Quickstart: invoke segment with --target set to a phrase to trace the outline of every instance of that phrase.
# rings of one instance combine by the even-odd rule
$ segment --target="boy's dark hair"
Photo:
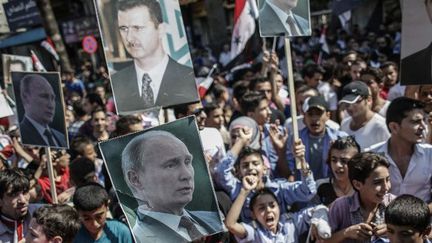
[[[391,66],[393,66],[396,71],[398,71],[398,64],[394,62],[390,61],[387,61],[383,63],[380,67],[382,69],[387,68]]]
[[[78,187],[85,185],[91,182],[94,182],[93,179],[96,174],[96,170],[94,162],[89,159],[85,157],[79,157],[72,161],[72,162],[69,167],[70,171],[70,178],[73,183]]]
[[[105,189],[100,184],[96,183],[91,183],[77,188],[73,197],[73,201],[75,208],[79,211],[92,211],[97,209],[104,205],[108,206],[109,198],[107,193]]]
[[[237,169],[240,165],[240,161],[244,158],[251,155],[257,155],[261,160],[263,163],[262,157],[262,153],[260,149],[256,149],[249,147],[245,147],[239,154],[237,159],[235,163],[235,167],[237,167]]]
[[[93,120],[94,115],[99,112],[103,112],[105,115],[106,118],[107,116],[105,109],[102,107],[99,106],[95,108],[91,113],[91,117]]]
[[[424,109],[425,106],[423,102],[411,98],[405,97],[398,97],[391,102],[387,110],[386,117],[386,123],[387,127],[391,133],[391,131],[389,125],[392,122],[396,122],[397,124],[401,124],[402,120],[406,117],[409,112],[415,109]]]
[[[357,153],[360,153],[361,149],[359,144],[357,142],[353,136],[346,136],[344,137],[340,137],[335,140],[331,145],[329,151],[328,159],[327,160],[327,164],[330,164],[331,151],[334,150],[345,150],[351,148],[353,148],[357,150]]]
[[[251,198],[249,205],[250,210],[253,210],[253,206],[254,207],[259,196],[266,195],[271,195],[275,200],[278,204],[279,206],[279,202],[275,194],[268,188],[263,187],[265,188],[260,189],[255,192]]]
[[[263,83],[267,83],[267,82],[271,84],[270,80],[268,78],[262,77],[258,77],[256,78],[255,78],[250,81],[249,88],[251,90],[256,90],[256,86],[259,84]]]
[[[300,85],[296,90],[295,89],[296,94],[301,94],[305,93],[309,91],[313,91],[316,95],[316,96],[320,95],[318,90],[315,88],[309,86],[305,84]]]
[[[390,164],[385,157],[379,154],[371,152],[363,152],[357,154],[350,159],[348,163],[348,173],[349,179],[351,183],[355,180],[364,183],[365,181],[370,175],[377,167],[382,166],[388,168]]]
[[[368,67],[368,68],[362,71],[361,70],[361,75],[360,77],[364,75],[369,75],[373,77],[374,77],[376,83],[380,84],[384,82],[384,75],[380,68]],[[367,80],[363,80],[361,81],[365,81]]]
[[[390,203],[387,207],[385,211],[385,224],[391,224],[397,226],[406,226],[414,228],[417,232],[424,233],[430,225],[430,212],[427,204],[422,200],[414,196],[405,194],[399,196]]]
[[[85,97],[88,101],[89,103],[93,105],[93,104],[97,104],[97,106],[102,107],[102,108],[106,106],[104,104],[102,100],[102,99],[98,94],[94,93],[88,93]]]
[[[239,102],[240,102],[243,96],[249,89],[249,82],[247,81],[237,81],[233,86],[233,98],[234,98]]]
[[[47,239],[51,239],[56,236],[60,236],[65,243],[73,242],[74,238],[81,226],[79,215],[73,207],[66,205],[44,205],[38,209],[34,212],[33,216],[38,224],[42,226],[42,232],[46,235]]]
[[[312,78],[315,74],[316,73],[324,74],[324,71],[319,65],[315,64],[310,64],[306,66],[305,66],[302,71],[302,75],[303,79],[305,77]]]
[[[83,108],[82,102],[81,101],[77,101],[72,104],[73,110],[77,116],[78,117],[82,117],[86,115],[86,113],[84,109]]]
[[[221,108],[218,104],[211,102],[212,103],[207,103],[204,107],[204,111],[207,115],[207,116],[213,111],[219,108]]]
[[[16,168],[12,168],[10,169],[6,169],[0,172],[0,199],[2,199],[6,193],[6,195],[13,195],[19,192],[28,192],[30,188],[30,184],[29,180],[21,170]]]
[[[266,98],[264,94],[260,92],[256,91],[250,91],[246,93],[245,93],[240,101],[240,105],[243,112],[246,114],[249,112],[254,112],[255,110],[259,105],[259,104],[262,100],[266,100]]]
[[[88,137],[84,136],[77,136],[79,137],[75,137],[71,142],[70,149],[71,160],[73,160],[80,155],[81,156],[85,155],[84,154],[85,148],[88,144],[93,145],[91,140]]]
[[[127,116],[122,116],[118,121],[117,119],[116,126],[115,135],[118,136],[124,135],[127,134],[131,132],[129,126],[136,124],[142,124],[142,120],[138,117],[134,115],[125,115]]]

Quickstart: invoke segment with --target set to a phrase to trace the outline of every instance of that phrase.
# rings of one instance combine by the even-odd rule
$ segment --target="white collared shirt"
[[[142,69],[134,62],[137,78],[138,89],[140,96],[142,96],[141,92],[142,92],[141,88],[142,84],[142,78],[145,72],[146,73],[150,76],[150,77],[152,81],[150,84],[151,88],[152,88],[155,99],[156,99],[159,92],[162,81],[162,79],[169,61],[169,58],[166,54],[165,56],[160,63],[159,63],[151,69],[149,70],[144,70]]]
[[[48,138],[44,135],[46,129],[47,129],[53,134],[49,127],[48,126],[44,126],[27,116],[25,116],[29,121],[36,129],[37,131],[43,139],[46,144],[49,144],[49,142]],[[54,135],[51,136],[53,136],[53,140],[55,144],[55,146],[59,146],[59,145],[54,137]]]
[[[195,221],[187,211],[183,209],[182,215],[180,216],[166,213],[151,211],[146,210],[146,207],[140,206],[138,209],[139,212],[144,215],[152,218],[160,222],[179,234],[180,235],[188,241],[192,241],[194,239],[191,239],[188,233],[186,228],[180,226],[180,221],[182,217],[182,216],[186,216],[191,220],[202,235],[208,235],[208,233],[205,228],[203,228],[200,224]]]
[[[268,0],[267,3],[275,12],[278,17],[283,24],[287,33],[291,36],[292,34],[289,26],[286,22],[289,16],[290,16],[294,19],[295,27],[298,34],[302,33],[299,28],[297,24],[294,16],[290,10],[287,12],[285,12],[275,5],[273,4],[271,0]]]
[[[383,153],[390,163],[389,172],[390,172],[391,188],[390,193],[395,194],[393,195],[410,194],[416,196],[428,203],[431,203],[432,175],[432,165],[431,161],[432,155],[432,145],[421,143],[415,145],[414,153],[412,155],[404,178],[403,179],[399,169],[388,153],[388,139],[387,141],[373,146],[369,149],[374,152]]]

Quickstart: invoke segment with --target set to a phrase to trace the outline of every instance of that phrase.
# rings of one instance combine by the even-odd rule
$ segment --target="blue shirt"
[[[330,148],[331,142],[336,140],[340,137],[348,136],[348,134],[342,131],[336,130],[326,126],[326,130],[324,136],[322,140],[322,161],[323,167],[315,166],[318,168],[322,168],[322,171],[313,171],[314,166],[310,166],[315,179],[319,179],[326,178],[330,176],[329,168],[326,162],[328,157],[328,153]],[[296,171],[295,164],[295,157],[292,151],[294,141],[293,137],[289,137],[291,138],[287,141],[287,152],[286,154],[289,167],[291,171]],[[306,151],[310,151],[309,138],[309,131],[307,127],[304,127],[300,132],[299,136],[303,143],[305,147],[305,158],[308,163],[310,160],[310,154]],[[299,173],[297,173],[295,178],[299,178]]]
[[[100,243],[133,243],[132,237],[131,233],[129,229],[125,224],[115,220],[107,220],[103,229],[102,236],[98,240],[94,240],[90,235],[86,228],[82,226],[76,235],[73,242],[76,243],[93,243],[91,242]]]
[[[311,173],[306,177],[301,176],[301,181],[290,182],[284,179],[271,179],[265,176],[263,179],[265,187],[270,189],[277,197],[281,213],[286,213],[291,204],[295,202],[306,202],[313,198],[316,193],[316,184],[313,176]],[[234,200],[238,195],[242,187],[242,182],[234,176],[232,172],[236,158],[231,152],[228,152],[226,157],[215,167],[215,183],[228,193],[231,199]],[[249,208],[250,199],[254,193],[252,191],[248,196],[243,206],[242,211],[240,216],[242,221],[248,223],[252,221],[251,212]]]

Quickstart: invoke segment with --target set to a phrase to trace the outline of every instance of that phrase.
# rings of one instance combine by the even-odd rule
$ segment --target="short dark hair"
[[[34,212],[33,216],[38,224],[42,226],[42,232],[46,235],[47,239],[51,239],[56,236],[60,236],[64,242],[68,243],[72,242],[74,238],[81,226],[79,216],[76,210],[72,207],[68,205],[44,205],[38,209]]]
[[[162,23],[163,21],[162,13],[160,5],[158,1],[154,0],[119,0],[117,3],[117,8],[118,12],[122,11],[126,11],[134,8],[141,7],[145,7],[147,8],[150,15],[150,17],[155,26]]]
[[[315,74],[316,73],[324,74],[324,71],[319,65],[315,64],[310,64],[306,66],[305,66],[302,71],[302,76],[303,78],[306,77],[312,78]]]
[[[380,67],[382,69],[387,68],[391,66],[393,66],[397,72],[398,70],[398,64],[394,62],[390,61],[387,61],[383,63]]]
[[[130,133],[129,125],[130,126],[136,124],[142,124],[142,121],[138,116],[134,115],[126,115],[126,116],[119,117],[121,118],[116,122],[116,128],[115,132],[116,136],[119,136],[124,135]]]
[[[430,211],[427,204],[422,200],[414,196],[405,194],[399,196],[391,202],[387,207],[385,211],[385,224],[391,224],[397,226],[406,226],[414,228],[418,232],[423,233],[430,225]]]
[[[87,99],[89,103],[93,105],[94,104],[95,104],[100,107],[104,108],[105,106],[102,99],[98,94],[94,93],[86,93],[88,94],[84,97]]]
[[[313,91],[316,95],[317,96],[319,95],[319,91],[315,88],[309,86],[305,84],[303,84],[299,86],[295,91],[298,95],[299,94],[305,93],[309,91]]]
[[[278,204],[279,206],[279,202],[276,196],[273,191],[272,192],[269,188],[263,187],[265,188],[260,189],[255,192],[251,198],[249,205],[250,210],[253,210],[253,206],[254,207],[259,196],[268,195],[272,196]]]
[[[246,114],[249,112],[254,112],[255,110],[259,105],[259,104],[262,100],[266,100],[266,98],[264,94],[260,92],[256,91],[250,91],[246,93],[245,93],[240,101],[240,105],[243,112]]]
[[[71,142],[70,148],[70,152],[72,157],[71,159],[73,160],[74,159],[79,155],[84,155],[85,147],[90,144],[93,145],[92,141],[88,137],[84,136],[76,136]]]
[[[207,103],[204,107],[204,111],[207,115],[207,116],[213,111],[217,109],[222,109],[218,104],[211,102],[209,103]]]
[[[245,81],[241,80],[243,81],[237,81],[233,86],[233,98],[238,99],[236,100],[240,102],[243,96],[249,89],[249,81]]]
[[[425,106],[423,102],[411,98],[405,97],[398,97],[391,102],[387,110],[386,117],[386,123],[387,127],[391,133],[389,125],[392,122],[396,122],[397,124],[401,124],[402,120],[406,117],[409,112],[415,109],[424,109]]]
[[[327,162],[327,164],[330,164],[331,154],[332,150],[345,150],[351,148],[355,149],[358,153],[361,151],[360,145],[357,142],[353,136],[346,136],[344,137],[340,137],[333,141],[330,147]]]
[[[99,112],[103,112],[105,115],[106,118],[107,116],[105,109],[102,107],[99,106],[95,108],[91,113],[92,118],[93,120],[94,115]]]
[[[251,147],[248,146],[241,150],[241,152],[239,154],[237,159],[235,163],[235,167],[239,167],[240,165],[240,161],[244,158],[251,155],[255,155],[259,157],[262,162],[263,162],[262,155],[262,153],[260,149],[255,149]]]
[[[256,90],[257,85],[260,84],[265,83],[269,83],[271,84],[270,80],[268,78],[264,77],[259,77],[255,78],[250,81],[249,88],[251,90]]]
[[[96,183],[90,183],[77,188],[74,194],[73,198],[73,202],[76,209],[80,211],[92,211],[97,209],[104,205],[108,206],[109,199],[108,194],[104,188],[100,184]]]
[[[379,154],[371,152],[363,152],[357,154],[350,159],[348,163],[348,174],[351,184],[355,180],[364,183],[365,181],[370,175],[377,167],[382,166],[388,168],[390,164],[387,159],[383,156]]]
[[[380,68],[369,67],[366,69],[361,71],[361,76],[364,75],[369,75],[373,77],[374,77],[375,81],[379,84],[383,83],[384,79],[384,75]]]
[[[73,183],[78,187],[89,183],[90,182],[95,182],[91,179],[96,175],[96,168],[94,162],[89,159],[85,157],[79,157],[72,161],[69,167],[70,171],[70,178]]]
[[[82,117],[86,115],[86,113],[84,109],[83,108],[82,102],[81,101],[77,101],[72,104],[73,110],[77,116],[81,118]]]
[[[10,169],[6,169],[0,172],[0,199],[2,199],[6,193],[6,195],[12,195],[19,192],[28,192],[30,188],[30,184],[29,180],[21,170],[16,168],[12,168]]]

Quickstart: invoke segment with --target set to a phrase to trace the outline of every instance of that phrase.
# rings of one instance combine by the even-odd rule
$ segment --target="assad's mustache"
[[[135,42],[128,42],[126,43],[127,47],[137,48],[135,47],[141,47],[143,46],[139,43]]]

